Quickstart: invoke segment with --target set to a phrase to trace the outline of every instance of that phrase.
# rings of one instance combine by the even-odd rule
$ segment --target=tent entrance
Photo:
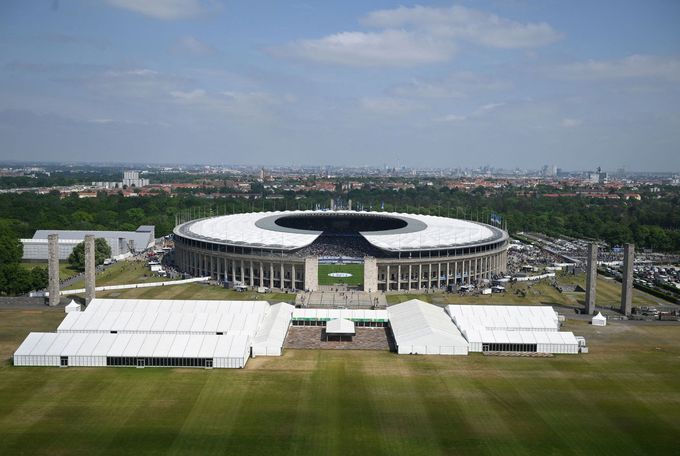
[[[205,362],[205,368],[208,369],[212,369],[213,367],[213,360],[211,359],[206,359]]]
[[[136,367],[139,368],[144,368],[145,366],[145,359],[143,358],[138,358],[137,361]]]

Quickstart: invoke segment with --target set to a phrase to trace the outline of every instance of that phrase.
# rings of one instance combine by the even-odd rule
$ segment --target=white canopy
[[[335,319],[329,321],[326,326],[326,334],[355,334],[355,326],[353,321],[345,319]]]
[[[392,329],[396,341],[398,354],[431,354],[454,355],[468,355],[468,344],[450,318],[442,308],[415,299],[396,305],[387,308]]]
[[[79,304],[74,300],[73,299],[70,303],[65,306],[65,313],[76,312],[80,312],[81,310],[81,305]]]
[[[594,326],[606,326],[607,321],[606,317],[601,314],[601,312],[598,312],[597,315],[593,316],[591,323]]]

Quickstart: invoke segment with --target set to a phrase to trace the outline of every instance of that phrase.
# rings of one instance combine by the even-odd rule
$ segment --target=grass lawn
[[[364,264],[318,264],[318,277],[319,285],[333,285],[338,284],[355,285],[359,285],[363,284]],[[352,275],[349,277],[329,277],[329,273],[348,273]]]
[[[0,311],[0,454],[54,455],[59,454],[263,454],[409,454],[433,455],[444,454],[675,454],[680,427],[680,327],[618,324],[600,328],[569,320],[565,329],[587,336],[591,354],[538,359],[484,357],[478,354],[467,357],[399,356],[388,352],[288,350],[282,358],[252,358],[244,370],[221,370],[105,368],[15,368],[7,361],[29,330],[54,330],[65,314],[60,310]]]
[[[172,279],[153,275],[144,261],[119,261],[96,275],[96,286],[129,284],[167,281]],[[77,289],[85,287],[84,279],[77,281],[65,289]]]
[[[258,293],[254,291],[237,292],[233,290],[205,284],[187,284],[185,285],[177,285],[158,287],[121,290],[102,292],[97,292],[97,297],[104,298],[137,299],[193,299],[216,300],[265,300],[275,302],[295,302],[295,293]]]
[[[586,293],[561,293],[547,281],[541,281],[534,284],[521,283],[507,284],[505,293],[497,293],[490,295],[459,295],[455,293],[421,293],[415,292],[407,294],[389,294],[385,297],[390,305],[413,299],[418,299],[436,304],[532,304],[557,305],[571,307],[583,307]],[[620,306],[621,284],[604,276],[598,275],[596,305],[602,307],[611,307],[617,310]],[[633,293],[633,306],[654,305],[669,305],[666,301],[636,289]],[[575,276],[563,274],[558,277],[561,284],[579,284],[585,288],[585,274],[580,274]],[[526,295],[522,296],[516,293],[520,290],[524,291]]]
[[[63,280],[78,274],[80,272],[73,268],[67,261],[61,261],[59,264],[60,279]],[[32,269],[36,267],[42,267],[47,268],[49,263],[45,262],[21,262],[22,266],[27,269]]]

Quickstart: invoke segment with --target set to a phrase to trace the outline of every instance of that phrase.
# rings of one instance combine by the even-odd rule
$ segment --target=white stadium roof
[[[312,243],[323,232],[287,228],[277,225],[272,221],[279,217],[294,216],[312,216],[327,217],[347,215],[356,216],[397,218],[408,223],[405,228],[376,231],[360,232],[371,244],[379,248],[392,251],[446,248],[465,245],[470,245],[502,239],[506,236],[502,231],[485,224],[462,220],[436,216],[382,212],[333,211],[282,211],[278,212],[250,213],[220,216],[201,219],[188,222],[176,227],[174,232],[178,235],[210,242],[266,248],[292,250],[304,247]]]

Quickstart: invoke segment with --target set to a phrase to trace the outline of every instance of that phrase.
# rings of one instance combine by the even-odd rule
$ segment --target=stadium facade
[[[210,276],[217,280],[253,287],[318,290],[318,263],[364,263],[363,287],[364,291],[438,289],[453,285],[468,284],[501,275],[506,271],[508,235],[504,230],[483,223],[433,216],[379,212],[329,211],[287,211],[283,212],[248,213],[199,219],[179,224],[174,230],[176,264],[179,269],[194,276]]]

